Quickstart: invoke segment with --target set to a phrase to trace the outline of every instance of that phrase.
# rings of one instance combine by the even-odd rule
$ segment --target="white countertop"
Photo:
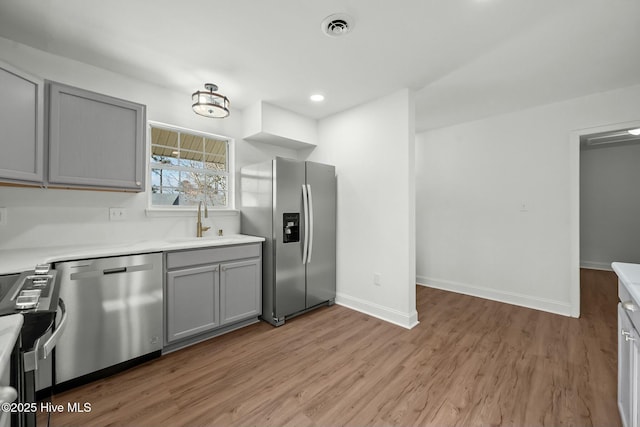
[[[15,344],[23,324],[23,314],[12,314],[14,315],[2,316],[0,318],[0,378],[5,373],[5,369],[8,369],[10,365],[10,357]],[[6,386],[10,384],[0,384],[0,386]]]
[[[212,236],[200,238],[192,237],[139,241],[134,241],[117,243],[43,247],[5,250],[0,250],[0,275],[18,273],[33,269],[36,264],[45,263],[133,254],[170,251],[175,250],[216,246],[223,246],[261,242],[265,240],[261,237],[242,235],[231,235],[222,237]]]
[[[637,304],[640,304],[640,264],[613,262],[612,267],[625,287],[629,292]]]

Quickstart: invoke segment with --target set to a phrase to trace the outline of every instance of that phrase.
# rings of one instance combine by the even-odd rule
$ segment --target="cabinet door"
[[[20,71],[7,64],[0,62],[0,152],[0,180],[10,182],[43,184],[43,82],[38,79]]]
[[[49,83],[49,183],[66,186],[93,187],[139,191],[144,191],[144,182],[145,160],[144,156],[145,106],[115,98],[56,83]]]
[[[638,376],[640,372],[638,368],[638,337],[629,319],[621,305],[619,303],[618,308],[618,404],[621,418],[624,427],[638,427]]]
[[[213,329],[220,325],[219,300],[219,273],[218,265],[204,266],[173,271],[167,273],[166,289],[167,313],[167,343]]]
[[[226,324],[253,317],[258,317],[261,313],[261,308],[262,304],[261,295],[261,259],[258,258],[241,261],[221,264],[221,312],[222,324]]]

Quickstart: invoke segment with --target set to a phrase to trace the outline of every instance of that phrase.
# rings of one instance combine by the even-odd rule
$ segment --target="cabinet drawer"
[[[640,331],[640,306],[639,302],[633,299],[629,292],[621,281],[619,279],[618,284],[618,288],[619,300],[623,303],[631,302],[635,308],[635,311],[625,310],[625,311],[631,319],[632,323],[636,330]]]
[[[258,257],[261,255],[261,243],[250,244],[231,246],[225,246],[202,249],[195,249],[172,252],[168,252],[166,258],[166,266],[167,270],[190,266],[208,264],[231,260]]]

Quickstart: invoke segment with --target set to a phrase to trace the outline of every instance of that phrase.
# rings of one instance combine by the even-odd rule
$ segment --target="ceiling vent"
[[[322,22],[321,27],[323,32],[327,35],[331,37],[337,37],[342,36],[352,31],[354,26],[352,17],[346,14],[342,13],[333,14],[325,18]]]

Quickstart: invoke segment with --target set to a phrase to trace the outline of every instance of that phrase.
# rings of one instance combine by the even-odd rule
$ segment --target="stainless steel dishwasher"
[[[55,362],[55,382],[60,390],[107,375],[114,371],[128,367],[126,362],[133,362],[149,355],[159,356],[162,344],[163,312],[162,253],[145,254],[56,263],[56,268],[61,276],[60,297],[65,301],[68,314],[67,329],[56,347]]]

